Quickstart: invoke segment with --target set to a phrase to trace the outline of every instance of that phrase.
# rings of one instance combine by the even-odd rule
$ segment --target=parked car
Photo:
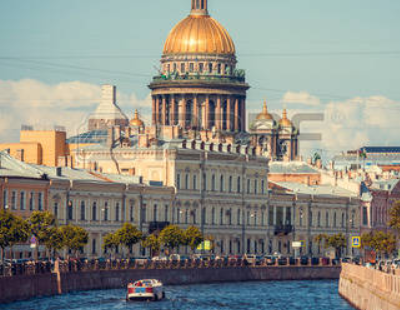
[[[256,265],[258,266],[263,265],[265,261],[264,256],[260,255],[256,256]]]
[[[276,258],[273,256],[269,256],[271,255],[265,257],[266,261],[266,264],[269,265],[275,265],[276,263]]]
[[[253,254],[245,254],[244,256],[245,264],[248,265],[255,265],[257,256]]]
[[[301,256],[300,259],[300,264],[303,265],[308,265],[309,258],[306,256]]]
[[[278,265],[283,266],[287,265],[288,264],[288,260],[287,258],[282,256],[282,258],[281,256],[278,260]]]

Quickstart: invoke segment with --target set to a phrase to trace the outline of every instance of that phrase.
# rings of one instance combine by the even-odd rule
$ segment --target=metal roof
[[[66,143],[71,144],[101,144],[106,143],[108,134],[106,130],[94,130],[84,133],[80,134],[76,136],[71,137],[67,139]]]

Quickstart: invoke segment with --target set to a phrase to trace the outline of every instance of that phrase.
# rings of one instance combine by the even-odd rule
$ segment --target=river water
[[[219,310],[223,309],[260,310],[355,310],[338,296],[338,281],[290,281],[285,282],[243,282],[206,285],[174,286],[166,287],[167,298],[159,302],[125,302],[126,290],[110,290],[81,292],[59,296],[33,299],[33,300],[5,305],[0,305],[0,310],[57,310],[62,309],[91,310],[111,310],[115,309],[144,310],[161,310],[165,309],[178,310]]]

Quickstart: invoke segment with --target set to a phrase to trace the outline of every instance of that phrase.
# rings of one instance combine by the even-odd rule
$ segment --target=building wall
[[[314,185],[321,184],[321,175],[319,174],[277,174],[273,173],[275,174],[269,174],[269,180],[273,182],[289,182],[305,184],[310,185]]]
[[[42,164],[42,147],[40,143],[34,142],[25,142],[23,143],[6,143],[0,144],[0,151],[8,149],[10,150],[10,155],[19,160],[21,160],[27,163],[34,164],[38,164],[38,165]]]
[[[43,151],[42,156],[42,164],[48,166],[57,166],[58,158],[61,156],[65,156],[66,152],[66,146],[65,148],[66,138],[66,132],[53,130],[49,131],[31,130],[21,130],[20,135],[20,142],[23,143],[27,142],[30,143],[39,143]]]

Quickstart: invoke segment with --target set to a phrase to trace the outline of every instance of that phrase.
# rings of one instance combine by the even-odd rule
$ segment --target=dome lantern
[[[143,122],[139,117],[137,109],[135,111],[134,118],[130,121],[130,125],[136,127],[141,127],[145,124]]]
[[[192,0],[191,11],[191,15],[208,15],[208,8],[207,10],[208,4],[208,0]]]
[[[257,115],[256,120],[273,120],[273,119],[272,115],[268,112],[267,103],[265,99],[262,112]]]
[[[287,112],[286,107],[283,111],[282,118],[280,121],[280,125],[283,127],[292,127],[292,123],[291,122],[287,117]]]

